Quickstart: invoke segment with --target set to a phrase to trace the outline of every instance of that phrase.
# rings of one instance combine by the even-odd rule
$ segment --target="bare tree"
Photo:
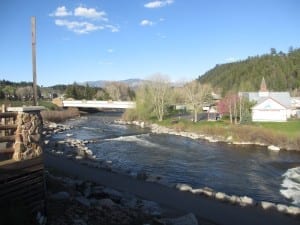
[[[245,119],[249,119],[247,117],[250,109],[252,105],[240,96],[239,95],[232,92],[229,92],[223,99],[219,101],[218,106],[218,111],[223,114],[229,113],[230,123],[233,124],[239,124],[244,118],[245,115],[246,117]]]
[[[168,78],[167,77],[160,74],[156,74],[151,77],[151,78],[147,83],[147,89],[150,96],[150,99],[153,106],[154,112],[156,116],[159,121],[162,121],[164,117],[166,111],[166,107],[168,103],[170,90],[170,83]]]
[[[130,93],[130,89],[128,85],[124,83],[120,82],[109,82],[105,87],[105,91],[108,93],[112,100],[116,101],[117,100],[124,100],[122,101],[130,100],[131,98]]]
[[[171,98],[171,102],[174,104],[184,104],[186,102],[185,93],[185,88],[183,87],[173,87],[172,89]]]
[[[24,100],[28,100],[32,98],[33,96],[33,90],[32,86],[26,86],[24,87],[20,87],[16,89],[16,94],[18,98]]]
[[[120,91],[116,82],[110,82],[112,83],[108,83],[105,87],[105,90],[109,95],[111,99],[111,100],[116,101],[120,100],[121,95]]]
[[[109,96],[108,95],[103,89],[99,89],[96,93],[96,95],[95,96],[97,100],[108,100]]]
[[[198,113],[202,108],[204,105],[204,104],[209,102],[211,98],[211,88],[209,85],[205,84],[203,85],[199,82],[195,80],[189,83],[188,83],[184,86],[186,95],[186,103],[190,105],[191,105],[192,109],[194,113],[194,122],[197,122],[198,120]]]

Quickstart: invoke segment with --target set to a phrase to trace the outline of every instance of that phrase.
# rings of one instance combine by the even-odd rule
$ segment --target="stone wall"
[[[42,116],[41,118],[40,111],[44,107],[13,107],[8,109],[10,111],[17,111],[18,113],[15,123],[17,126],[15,137],[14,150],[13,159],[17,161],[28,159],[31,159],[38,156],[42,154],[42,142],[41,137],[43,126]]]

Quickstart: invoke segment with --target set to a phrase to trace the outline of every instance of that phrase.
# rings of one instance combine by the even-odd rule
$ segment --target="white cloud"
[[[52,17],[56,17],[54,22],[58,26],[64,27],[73,32],[80,34],[87,34],[94,31],[102,30],[106,29],[112,32],[119,32],[119,27],[109,23],[108,21],[107,15],[105,11],[98,11],[94,8],[88,8],[81,6],[74,9],[73,12],[67,10],[66,6],[60,6],[52,13],[48,15]],[[67,19],[63,19],[60,17],[68,17]]]
[[[114,32],[119,32],[120,31],[119,27],[112,25],[107,25],[105,26],[106,28],[111,30],[111,32],[116,33]]]
[[[102,26],[98,26],[88,22],[83,22],[64,20],[57,19],[56,18],[55,23],[57,26],[61,26],[65,27],[70,30],[76,33],[81,34],[85,34],[89,33],[93,31],[99,30],[103,30],[105,28]]]
[[[69,16],[72,15],[72,12],[68,11],[70,12],[68,12],[65,6],[61,6],[57,8],[54,12],[50,14],[50,16],[61,17]]]
[[[108,54],[109,53],[113,53],[114,51],[114,49],[107,49]]]
[[[174,0],[154,0],[156,1],[149,2],[144,5],[144,7],[149,8],[158,8],[166,6],[171,4],[174,3]]]
[[[87,8],[80,6],[74,9],[74,15],[77,16],[92,19],[100,19],[104,21],[108,21],[107,17],[106,16],[106,12],[102,11],[98,12],[96,9],[92,8]]]
[[[144,19],[146,20],[142,20],[140,23],[141,26],[153,26],[154,24],[152,21],[148,20]]]

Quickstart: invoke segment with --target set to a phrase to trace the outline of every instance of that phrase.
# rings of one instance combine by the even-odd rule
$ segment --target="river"
[[[267,201],[300,206],[300,153],[293,151],[283,151],[277,152],[269,151],[265,147],[249,146],[240,146],[216,143],[209,143],[203,140],[194,140],[178,136],[163,134],[152,134],[148,129],[144,129],[133,126],[113,124],[114,120],[119,118],[120,114],[116,113],[96,113],[66,122],[75,128],[72,130],[73,138],[96,141],[88,145],[98,160],[110,161],[113,169],[127,174],[135,175],[141,172],[160,177],[162,181],[170,185],[180,183],[184,183],[196,188],[210,187],[216,191],[242,196],[249,196],[259,201]],[[53,136],[57,140],[66,138],[66,132]]]

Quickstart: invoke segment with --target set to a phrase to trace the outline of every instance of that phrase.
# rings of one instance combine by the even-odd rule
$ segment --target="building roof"
[[[289,92],[274,92],[268,91],[266,83],[264,78],[263,76],[262,81],[260,86],[260,90],[257,92],[240,92],[238,95],[248,99],[250,101],[257,102],[255,103],[259,104],[267,99],[271,98],[272,99],[280,104],[286,108],[291,108],[292,106],[292,100]]]
[[[291,106],[291,97],[289,93],[290,92],[241,92],[240,94],[241,96],[246,98],[250,101],[253,101],[258,103],[265,100],[267,98],[271,98],[276,101],[282,105],[287,108],[290,108]]]
[[[253,109],[257,109],[261,108],[262,105],[263,107],[263,102],[265,105],[266,102],[270,103],[264,106],[264,109],[280,109],[284,108],[286,109],[290,108],[282,104],[278,101],[277,101],[271,97],[263,97],[259,99],[257,103],[254,107],[251,108]],[[272,107],[270,104],[272,102],[273,102]]]

